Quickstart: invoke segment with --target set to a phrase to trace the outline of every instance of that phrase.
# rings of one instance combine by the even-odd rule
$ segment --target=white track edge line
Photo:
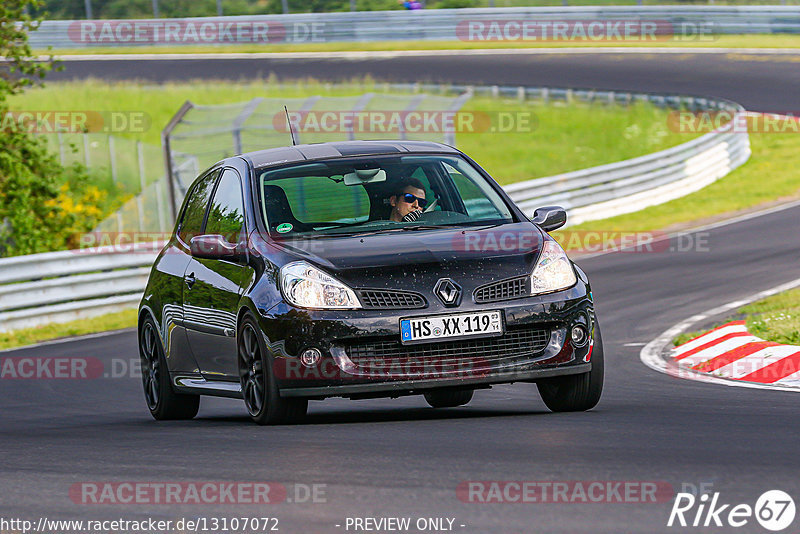
[[[43,341],[38,343],[0,350],[0,354],[6,354],[11,352],[20,351],[32,348],[53,345],[98,338],[127,333],[136,331],[136,327],[130,327],[122,329],[118,329],[71,337],[65,337],[52,340]]]
[[[674,237],[693,234],[703,231],[706,231],[734,224],[800,206],[800,199],[787,202],[765,208],[705,225],[677,231],[661,236],[649,242],[650,245],[674,238]],[[578,262],[584,260],[614,253],[636,247],[641,245],[634,244],[629,246],[616,248],[604,251],[582,255],[576,255],[574,261]],[[652,230],[652,232],[658,232],[658,230]],[[570,250],[566,253],[570,256]],[[568,227],[565,231],[569,231]]]
[[[677,370],[667,366],[667,362],[660,356],[667,345],[678,335],[694,324],[704,320],[730,311],[753,302],[800,286],[800,278],[799,278],[735,301],[713,308],[702,313],[690,317],[672,326],[642,348],[640,355],[641,362],[648,367],[656,371],[673,376],[729,386],[780,391],[798,392],[798,388],[776,386],[716,377],[684,368]]]

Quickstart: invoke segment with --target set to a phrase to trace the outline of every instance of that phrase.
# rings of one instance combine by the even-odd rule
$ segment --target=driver
[[[407,177],[399,180],[396,185],[393,193],[389,199],[389,203],[392,207],[389,219],[395,222],[411,222],[417,220],[421,215],[427,204],[425,188],[421,181],[412,177]]]

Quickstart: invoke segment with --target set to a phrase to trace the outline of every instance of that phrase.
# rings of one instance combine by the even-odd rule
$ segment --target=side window
[[[229,243],[237,243],[244,226],[244,205],[238,173],[230,169],[225,169],[220,179],[211,205],[205,230],[205,234],[221,234]]]
[[[467,215],[474,219],[501,218],[509,217],[507,214],[501,214],[487,197],[488,192],[477,184],[462,174],[456,169],[444,162],[444,167],[457,189],[467,210]]]
[[[202,234],[202,227],[206,211],[219,170],[215,170],[199,181],[189,194],[189,198],[186,205],[181,222],[179,233],[181,240],[188,244],[193,236]]]

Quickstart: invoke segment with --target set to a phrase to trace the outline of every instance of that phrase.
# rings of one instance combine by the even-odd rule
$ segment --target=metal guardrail
[[[684,36],[689,39],[702,39],[698,32],[719,34],[742,33],[800,33],[800,10],[795,6],[587,6],[559,7],[484,8],[472,9],[444,9],[409,11],[370,11],[346,13],[324,13],[168,19],[55,21],[44,21],[38,30],[30,34],[30,45],[35,48],[65,48],[154,45],[170,46],[237,43],[250,44],[329,42],[362,42],[396,40],[418,41],[423,40],[451,41],[472,39],[469,33],[469,23],[513,22],[586,24],[598,21],[633,21],[658,23],[660,38],[671,34]],[[520,29],[512,24],[507,28],[517,35]],[[245,29],[237,35],[239,27]]]
[[[726,111],[732,116],[731,128],[708,133],[689,142],[655,153],[623,161],[562,174],[505,185],[504,189],[520,208],[530,216],[537,207],[548,205],[561,205],[567,209],[570,225],[594,219],[604,218],[635,211],[671,200],[698,190],[724,176],[747,160],[751,156],[748,132],[738,130],[744,123],[745,110],[739,105],[728,100],[676,95],[664,95],[641,93],[512,86],[442,86],[426,84],[392,84],[393,89],[424,91],[449,91],[508,98],[552,100],[569,102],[578,101],[593,103],[628,104],[638,101],[648,101],[658,106],[693,111]]]
[[[158,246],[151,244],[141,244],[123,253],[111,248],[97,251],[62,251],[0,259],[0,332],[37,326],[53,322],[66,322],[136,307],[140,301]]]
[[[556,204],[568,208],[570,224],[634,211],[682,196],[706,186],[745,162],[751,154],[748,133],[722,129],[660,152],[615,163],[508,185],[504,187],[512,199],[529,215],[539,206]],[[0,259],[0,332],[52,322],[64,322],[134,307],[138,304],[157,248],[151,244],[123,253],[108,250],[91,253],[84,251],[65,251]],[[727,110],[734,114],[734,123],[741,124],[739,117],[746,112],[737,104],[728,101],[684,96],[638,94],[619,92],[540,88],[485,86],[453,86],[394,84],[392,88],[418,91],[463,92],[527,99],[623,103],[646,100],[661,106],[694,110]]]
[[[570,225],[590,220],[615,216],[640,210],[646,207],[663,203],[701,189],[746,162],[750,155],[749,135],[745,132],[729,131],[723,127],[720,131],[711,132],[689,142],[655,153],[615,163],[508,185],[503,188],[524,212],[531,214],[538,207],[545,205],[560,205],[568,210]],[[740,109],[735,112],[734,123],[738,123],[745,110]]]

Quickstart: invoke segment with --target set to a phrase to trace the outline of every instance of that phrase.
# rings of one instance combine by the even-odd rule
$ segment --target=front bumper
[[[522,371],[499,372],[483,377],[451,379],[442,378],[363,383],[358,384],[284,388],[280,390],[280,397],[293,397],[322,398],[339,396],[350,397],[396,396],[420,393],[430,389],[450,387],[465,388],[477,388],[500,384],[518,382],[533,382],[540,379],[552,377],[586,373],[591,371],[591,362],[572,365]]]
[[[498,309],[503,311],[507,333],[529,331],[546,332],[549,340],[535,351],[520,351],[518,358],[508,354],[515,346],[506,344],[501,358],[491,356],[494,347],[485,344],[463,354],[463,365],[459,366],[458,352],[451,347],[444,361],[437,359],[436,343],[431,344],[430,355],[423,361],[415,360],[419,353],[393,351],[399,357],[390,366],[379,369],[365,369],[356,358],[350,358],[349,348],[359,343],[395,343],[400,350],[399,319],[411,315],[406,311],[380,312],[356,311],[342,312],[299,310],[282,304],[261,317],[263,332],[274,362],[273,366],[281,396],[317,398],[336,396],[354,397],[383,396],[398,396],[432,388],[453,387],[487,387],[494,384],[537,380],[553,376],[587,373],[591,368],[590,359],[592,343],[574,348],[569,340],[569,330],[577,322],[584,322],[591,332],[594,322],[594,308],[586,286],[580,281],[574,288],[559,293],[482,305],[470,305],[446,311],[459,312]],[[320,348],[324,356],[317,366],[308,368],[301,365],[298,356],[308,347]],[[445,310],[426,309],[414,311],[419,315],[433,315]],[[479,358],[484,349],[490,357]]]

